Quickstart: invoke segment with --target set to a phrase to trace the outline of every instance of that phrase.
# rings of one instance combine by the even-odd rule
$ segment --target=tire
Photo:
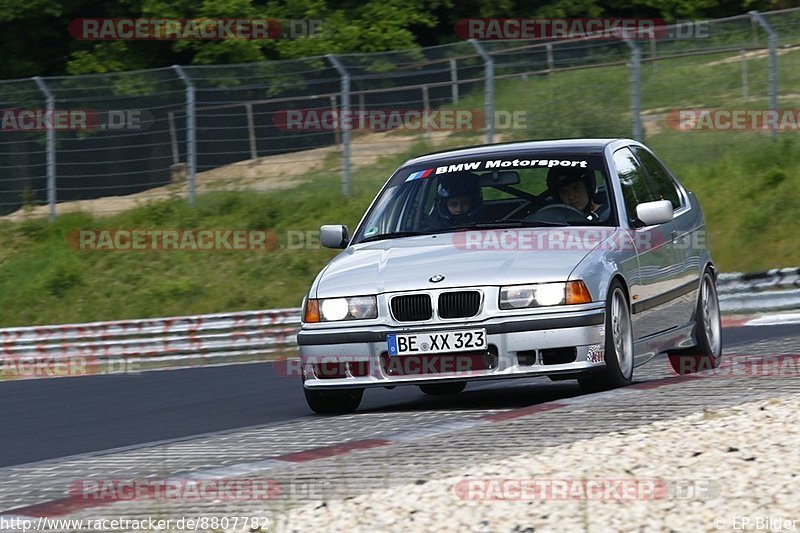
[[[311,410],[318,414],[329,415],[345,414],[355,412],[360,405],[363,395],[364,389],[360,388],[354,389],[311,390],[304,388],[304,392],[306,401]]]
[[[443,383],[419,385],[420,390],[427,395],[450,395],[457,394],[463,391],[466,386],[466,382],[452,382],[448,383]]]
[[[578,381],[581,388],[584,392],[598,392],[628,385],[632,382],[634,346],[630,307],[626,294],[620,282],[616,280],[610,286],[606,303],[605,338],[605,359],[606,367],[601,370],[579,376]]]
[[[722,360],[721,347],[721,329],[719,305],[714,277],[710,271],[706,270],[702,276],[695,314],[695,333],[696,345],[691,348],[672,351],[668,353],[669,362],[676,374],[683,375],[718,368]]]

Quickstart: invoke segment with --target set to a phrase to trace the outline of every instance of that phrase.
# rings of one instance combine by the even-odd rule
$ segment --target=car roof
[[[421,164],[447,159],[492,155],[499,155],[507,153],[524,152],[536,152],[557,151],[563,154],[577,153],[584,154],[602,154],[606,146],[616,141],[628,141],[627,139],[611,138],[585,138],[581,139],[566,139],[501,143],[475,146],[430,153],[409,160],[402,166]]]

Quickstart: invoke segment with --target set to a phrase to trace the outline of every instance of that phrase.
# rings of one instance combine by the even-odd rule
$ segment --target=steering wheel
[[[586,214],[579,210],[568,205],[559,203],[548,205],[538,210],[531,215],[525,218],[525,222],[543,222],[547,223],[572,222],[576,223],[581,222],[587,222]]]
[[[531,213],[535,208],[532,202],[528,201],[515,208],[510,212],[501,218],[500,221],[515,220],[513,217],[519,213],[523,213],[522,219],[524,219],[531,214]]]

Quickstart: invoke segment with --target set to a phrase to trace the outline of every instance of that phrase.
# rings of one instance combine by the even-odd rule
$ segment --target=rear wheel
[[[602,370],[586,374],[578,377],[578,381],[582,389],[586,392],[597,392],[631,384],[633,372],[633,332],[629,304],[621,284],[615,280],[610,287],[606,304],[605,339],[605,359],[606,367]]]
[[[315,413],[328,415],[352,413],[358,409],[363,396],[363,389],[342,389],[320,390],[312,390],[304,388],[305,399],[308,405]]]
[[[668,352],[668,357],[673,370],[680,375],[718,368],[721,361],[721,334],[720,313],[715,281],[711,272],[706,270],[702,278],[695,316],[695,325],[696,347]]]
[[[428,384],[420,385],[419,387],[422,392],[428,395],[446,395],[457,394],[463,391],[466,386],[466,382],[451,382],[449,383]]]

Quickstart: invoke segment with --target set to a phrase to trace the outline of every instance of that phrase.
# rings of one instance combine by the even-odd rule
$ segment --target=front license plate
[[[484,329],[475,329],[473,330],[449,331],[436,333],[392,334],[387,335],[388,352],[390,356],[410,354],[430,354],[459,351],[476,350],[485,350],[487,346],[486,333]]]

